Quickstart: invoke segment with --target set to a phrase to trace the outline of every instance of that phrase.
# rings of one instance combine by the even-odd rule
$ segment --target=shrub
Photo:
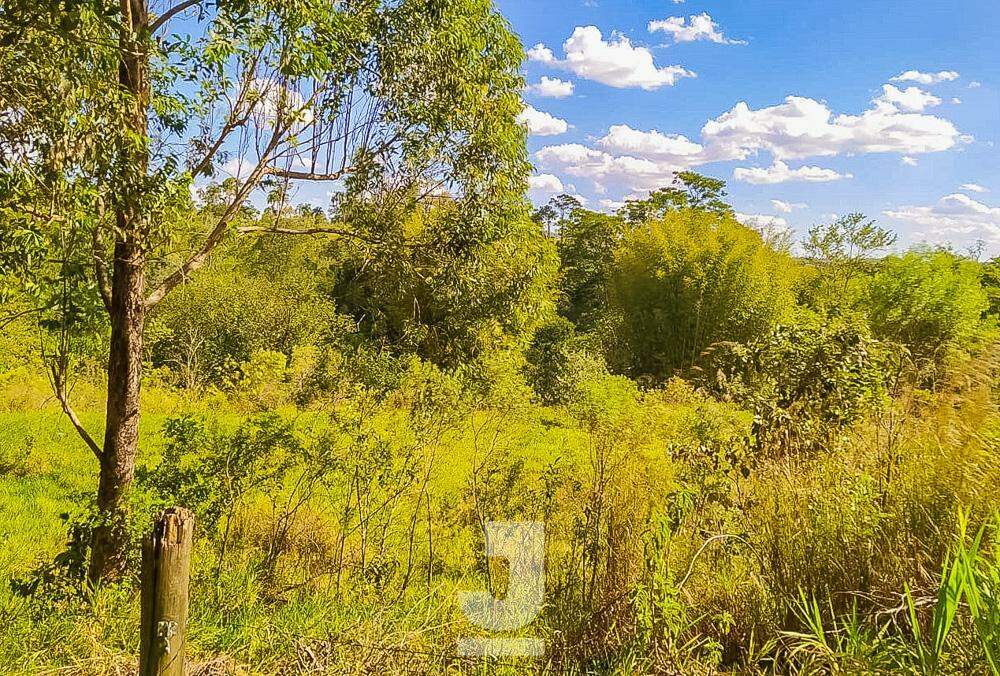
[[[909,349],[915,362],[921,367],[941,366],[949,349],[964,349],[970,346],[982,326],[981,319],[988,306],[988,299],[980,283],[980,265],[974,261],[960,257],[946,250],[917,249],[900,256],[890,256],[883,260],[881,269],[871,282],[867,297],[868,316],[873,330],[877,336],[903,344]]]
[[[618,320],[618,345],[609,345],[610,361],[630,375],[665,379],[678,369],[691,366],[706,347],[720,341],[748,342],[767,334],[775,322],[787,314],[794,302],[792,289],[797,273],[792,259],[767,247],[758,233],[739,224],[731,217],[700,210],[684,210],[668,213],[662,220],[650,222],[627,235],[615,258],[615,269],[610,281],[610,304]]]
[[[191,388],[207,384],[222,385],[232,364],[250,361],[256,351],[277,351],[288,355],[298,346],[315,343],[336,321],[333,306],[321,293],[315,273],[310,270],[303,253],[297,252],[299,266],[281,264],[270,259],[277,257],[264,242],[241,247],[196,274],[189,283],[177,289],[159,304],[151,318],[148,336],[149,351],[154,365],[167,365],[177,372],[180,385]]]
[[[587,352],[583,339],[576,335],[573,325],[567,320],[558,318],[539,328],[526,354],[527,375],[536,395],[541,402],[548,405],[566,404],[573,400],[582,382],[606,373],[603,362]]]
[[[854,316],[824,318],[804,310],[793,323],[779,325],[767,335],[744,345],[726,342],[711,346],[702,356],[701,365],[697,370],[700,383],[716,396],[739,403],[754,412],[753,434],[758,451],[814,450],[828,446],[871,407],[879,404],[885,392],[887,348],[872,337],[862,319]]]

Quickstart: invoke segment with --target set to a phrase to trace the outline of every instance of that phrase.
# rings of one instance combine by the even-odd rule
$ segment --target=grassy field
[[[962,601],[938,661],[921,664],[906,608],[910,597],[920,622],[933,625],[941,569],[952,559],[960,513],[970,514],[972,533],[998,508],[1000,425],[988,377],[956,390],[920,395],[919,416],[906,418],[892,444],[885,442],[892,420],[872,418],[817,457],[759,459],[746,475],[726,469],[727,450],[749,425],[747,412],[698,396],[680,381],[645,396],[611,378],[575,407],[545,408],[525,403],[505,409],[456,409],[445,424],[413,407],[421,398],[395,394],[367,406],[352,398],[305,411],[286,404],[278,416],[293,432],[304,458],[326,448],[333,459],[297,510],[289,510],[309,463],[280,476],[280,487],[255,486],[214,523],[208,515],[197,530],[189,647],[195,673],[368,673],[445,672],[522,673],[542,668],[532,661],[476,661],[455,655],[458,638],[483,634],[461,615],[458,591],[503,587],[503,566],[485,566],[480,522],[489,519],[538,519],[547,524],[547,597],[542,616],[521,633],[547,640],[546,669],[562,672],[635,673],[674,669],[689,673],[747,669],[765,671],[878,670],[895,673],[990,673],[973,618]],[[65,513],[78,514],[95,488],[96,463],[44,391],[44,381],[23,377],[6,380],[0,423],[0,512],[2,518],[0,668],[9,673],[128,673],[135,663],[138,604],[132,581],[87,593],[65,588],[65,581],[25,599],[8,582],[28,578],[67,547]],[[193,397],[153,387],[147,389],[140,467],[155,468],[171,444],[168,420],[203,419],[223,443],[254,445],[238,431],[257,415],[251,405],[219,395]],[[168,493],[155,475],[141,485],[137,522],[143,525]],[[95,388],[80,383],[85,425],[99,430]],[[289,456],[267,448],[255,470],[259,475]],[[198,446],[183,462],[211,463],[215,450]]]

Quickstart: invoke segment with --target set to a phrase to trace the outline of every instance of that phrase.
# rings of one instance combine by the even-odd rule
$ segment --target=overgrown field
[[[198,525],[189,650],[197,673],[394,672],[481,669],[633,672],[680,669],[692,673],[724,668],[985,673],[997,647],[997,510],[1000,506],[1000,421],[993,403],[996,361],[988,351],[948,375],[956,387],[912,394],[904,411],[887,410],[852,429],[820,453],[750,458],[745,451],[753,417],[736,405],[715,401],[678,379],[643,393],[625,379],[607,375],[585,384],[572,404],[545,408],[512,391],[493,401],[469,402],[453,379],[413,361],[395,389],[376,396],[360,391],[302,410],[287,402],[262,413],[251,399],[148,389],[136,503],[137,529],[162,505],[180,503],[196,509]],[[86,542],[67,542],[67,523],[86,526],[84,509],[94,489],[96,463],[48,397],[45,382],[22,369],[5,375],[2,444],[3,579],[1,663],[9,672],[127,673],[134,665],[139,611],[131,580],[86,593],[79,570]],[[549,653],[542,664],[526,660],[480,662],[456,656],[456,640],[484,633],[462,617],[457,592],[503,586],[503,566],[485,567],[482,523],[489,520],[537,520],[546,523],[547,585],[543,615],[521,633],[545,638]],[[81,384],[80,402],[97,395]],[[982,596],[971,604],[973,580]]]

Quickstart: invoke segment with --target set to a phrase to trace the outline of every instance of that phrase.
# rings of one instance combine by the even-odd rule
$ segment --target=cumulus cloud
[[[571,36],[564,42],[565,59],[557,59],[551,49],[542,44],[535,45],[527,54],[529,59],[571,72],[579,77],[617,88],[637,88],[652,90],[674,85],[682,77],[696,77],[694,73],[678,65],[660,67],[656,65],[652,52],[647,48],[633,45],[627,37],[622,35],[612,36],[611,40],[605,40],[600,30],[596,26],[576,27]]]
[[[813,166],[803,166],[795,169],[791,168],[785,163],[777,159],[769,168],[736,168],[733,175],[736,180],[758,185],[766,185],[797,181],[802,182],[828,182],[853,178],[852,174],[842,174],[834,170]]]
[[[664,134],[655,130],[647,132],[636,130],[626,125],[614,125],[609,130],[608,134],[597,141],[596,146],[609,153],[633,155],[645,158],[684,164],[691,158],[704,154],[703,146],[690,140],[682,135]]]
[[[903,156],[900,160],[901,164],[909,166],[917,166],[919,162],[917,159],[910,156]]]
[[[968,86],[968,88],[972,89],[976,89],[982,87],[982,83],[978,81],[971,81]]]
[[[314,114],[312,108],[307,106],[304,98],[301,93],[285,86],[278,81],[258,78],[253,81],[246,102],[250,115],[257,123],[263,126],[273,126],[278,119],[293,121],[293,129],[300,130],[313,122]]]
[[[632,189],[648,190],[660,187],[671,180],[673,169],[670,165],[632,156],[614,156],[608,153],[579,144],[565,144],[542,148],[534,156],[539,165],[547,169],[561,171],[573,176],[586,178],[602,185],[612,181]]]
[[[759,214],[747,214],[736,212],[735,216],[738,221],[751,227],[764,225],[769,226],[777,226],[783,228],[789,228],[788,223],[786,219],[778,216]]]
[[[518,123],[526,127],[530,135],[539,136],[553,136],[565,133],[569,127],[568,123],[564,120],[542,111],[538,111],[530,105],[525,107],[521,114],[518,115],[517,119]]]
[[[541,174],[535,175],[529,177],[528,182],[530,190],[542,193],[553,194],[564,192],[564,187],[562,182],[557,176],[550,174]]]
[[[887,83],[883,88],[883,94],[875,100],[876,104],[884,104],[905,112],[920,112],[929,107],[937,106],[941,103],[941,99],[913,85],[903,90]]]
[[[988,192],[988,189],[978,184],[972,183],[961,184],[960,189],[962,190],[974,192],[979,193],[983,193]]]
[[[650,21],[647,28],[651,32],[662,32],[671,36],[675,43],[679,43],[699,41],[708,41],[720,44],[746,44],[746,41],[733,40],[726,37],[719,27],[708,13],[696,14],[688,18],[682,17],[668,17],[667,19]]]
[[[802,209],[807,208],[808,205],[801,203],[791,203],[776,199],[772,199],[771,202],[772,206],[779,212],[788,214],[789,213],[796,209]]]
[[[614,125],[590,146],[577,143],[542,148],[535,155],[536,162],[546,170],[590,179],[602,189],[633,190],[650,190],[668,185],[674,172],[722,161],[744,161],[763,152],[771,155],[772,163],[770,167],[740,167],[734,172],[737,179],[759,184],[773,184],[788,181],[828,181],[844,179],[852,176],[816,166],[788,167],[788,161],[817,157],[874,153],[897,153],[905,157],[904,163],[914,163],[920,154],[947,150],[969,140],[948,120],[928,114],[902,111],[894,105],[876,101],[871,108],[858,115],[834,114],[824,103],[808,98],[791,96],[780,104],[755,110],[741,102],[731,110],[704,124],[699,140],[657,130],[638,130],[626,125]]]
[[[885,216],[898,221],[914,225],[921,229],[914,232],[915,236],[932,242],[969,243],[980,240],[989,244],[994,251],[1000,244],[1000,207],[992,207],[977,201],[965,194],[955,193],[941,198],[936,204],[928,206],[904,206],[883,212]]]
[[[574,86],[573,82],[562,80],[558,78],[551,78],[543,75],[538,83],[529,85],[525,87],[525,92],[547,98],[565,98],[571,96],[574,91]]]
[[[948,150],[965,139],[950,121],[930,115],[902,112],[893,106],[878,104],[859,115],[834,114],[825,104],[810,98],[788,96],[783,104],[754,110],[744,102],[738,103],[732,110],[709,122],[703,128],[703,144],[715,148],[716,154],[729,155],[741,159],[761,150],[769,151],[778,159],[799,159],[814,156],[892,152],[911,155]]]
[[[959,78],[959,72],[948,70],[932,73],[923,72],[916,70],[908,70],[892,78],[891,81],[898,82],[914,82],[926,85],[935,84],[943,82],[953,81]]]
[[[242,181],[248,178],[257,165],[256,161],[239,156],[234,156],[223,164],[220,168],[222,172],[230,177],[238,179]]]
[[[526,55],[529,60],[549,64],[554,63],[556,60],[552,51],[542,43],[538,43],[526,52]]]

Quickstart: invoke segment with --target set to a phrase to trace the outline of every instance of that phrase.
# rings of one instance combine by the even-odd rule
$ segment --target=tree
[[[555,273],[554,243],[544,238],[527,214],[509,220],[503,236],[488,240],[470,239],[468,218],[453,200],[444,197],[431,205],[404,204],[393,220],[403,228],[396,247],[372,247],[365,242],[351,241],[339,246],[343,261],[331,271],[331,290],[340,311],[351,316],[365,336],[397,353],[414,353],[443,368],[454,368],[473,362],[489,353],[526,342],[540,318],[552,314],[552,284]]]
[[[509,216],[521,213],[527,167],[523,132],[519,127],[522,47],[488,0],[361,0],[336,4],[306,0],[179,0],[156,17],[146,0],[8,0],[0,12],[0,189],[1,237],[53,255],[29,257],[16,249],[3,264],[29,284],[57,259],[65,302],[59,307],[44,299],[42,306],[66,319],[88,309],[79,299],[96,298],[106,311],[109,330],[107,410],[103,443],[97,443],[75,419],[66,394],[66,349],[53,370],[56,394],[101,465],[96,505],[103,518],[94,531],[89,576],[92,581],[118,577],[125,563],[127,503],[138,445],[143,342],[147,314],[173,289],[185,283],[233,232],[327,233],[385,244],[396,232],[384,218],[350,221],[350,209],[334,214],[334,224],[304,231],[288,228],[278,218],[265,226],[237,224],[249,196],[262,187],[310,181],[329,182],[343,204],[380,194],[416,194],[423,199],[447,189],[467,216],[468,238],[499,237]],[[196,178],[215,175],[227,160],[238,181],[214,196],[219,202],[192,249],[179,251],[170,246],[177,229],[191,236],[186,218],[189,187]]]
[[[759,234],[728,217],[701,210],[688,209],[669,213],[663,219],[650,222],[629,232],[618,250],[609,283],[609,307],[619,324],[618,333],[612,339],[609,362],[631,375],[663,379],[670,377],[675,370],[692,366],[705,348],[719,341],[747,342],[764,335],[795,304],[792,291],[798,272],[791,257],[767,248]]]
[[[559,283],[561,314],[570,320],[582,331],[588,331],[594,328],[607,306],[607,281],[614,262],[614,253],[623,240],[628,226],[621,217],[578,209],[562,223],[558,244],[561,272]]]
[[[551,238],[554,230],[558,232],[562,223],[570,217],[574,211],[582,208],[581,202],[574,196],[562,194],[552,198],[543,206],[535,210],[532,218],[545,228],[545,235]]]
[[[1000,257],[996,257],[984,264],[981,283],[987,295],[989,304],[988,308],[985,314],[1000,319]]]
[[[810,229],[804,247],[807,253],[821,267],[816,300],[819,305],[834,307],[848,303],[856,296],[857,289],[852,290],[852,284],[872,268],[876,255],[892,247],[896,241],[896,235],[880,227],[860,213],[853,213],[841,217],[828,224],[817,225]]]
[[[631,224],[638,224],[652,219],[663,218],[668,212],[684,209],[698,209],[721,215],[734,213],[732,207],[723,200],[727,194],[725,190],[725,181],[704,176],[694,171],[675,172],[671,186],[653,191],[645,200],[628,200],[619,213]]]
[[[980,282],[980,264],[946,250],[916,249],[899,256],[890,256],[884,259],[867,292],[865,304],[873,331],[878,336],[907,346],[918,367],[932,369],[941,364],[950,348],[967,348],[981,327],[983,314],[989,306],[989,299]]]

